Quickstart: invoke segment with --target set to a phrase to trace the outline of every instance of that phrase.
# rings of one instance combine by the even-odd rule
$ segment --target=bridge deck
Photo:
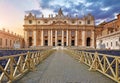
[[[22,78],[17,81],[17,83],[115,83],[115,82],[98,72],[91,72],[87,69],[89,69],[89,67],[85,65],[78,62],[68,55],[66,54],[61,50],[59,51],[57,51],[49,57],[39,65],[37,67],[35,71],[31,72],[30,72],[27,74]]]

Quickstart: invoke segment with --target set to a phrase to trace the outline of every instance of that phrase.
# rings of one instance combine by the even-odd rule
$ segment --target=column
[[[75,46],[79,45],[77,44],[78,42],[78,32],[77,34],[78,31],[76,29],[75,34]]]
[[[25,47],[28,47],[28,43],[27,38],[28,40],[27,31],[24,31],[24,35],[25,43]]]
[[[69,37],[68,33],[68,29],[66,32],[66,46],[68,46],[68,35]]]
[[[85,43],[86,42],[85,39],[86,39],[85,35],[85,31],[82,31],[82,46],[86,46]]]
[[[68,41],[69,41],[68,45],[71,46],[71,29],[68,33],[69,36]]]
[[[95,46],[94,43],[95,45],[95,41],[94,37],[95,39],[94,32],[93,30],[91,33],[92,42],[91,43],[92,48],[93,47],[95,47]]]
[[[57,30],[55,30],[55,46],[57,46]]]
[[[41,46],[43,46],[43,28],[41,31]]]
[[[52,42],[53,37],[52,34],[53,34],[51,29],[51,46],[53,46],[53,40]]]
[[[52,45],[51,44],[51,38],[50,35],[51,37],[50,31],[49,29],[48,32],[48,46]]]
[[[62,46],[64,46],[64,30],[62,30]]]
[[[34,30],[33,33],[33,37],[34,41],[33,42],[33,46],[36,46],[36,30]]]

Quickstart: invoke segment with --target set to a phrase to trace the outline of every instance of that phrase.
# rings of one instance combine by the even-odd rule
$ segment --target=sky
[[[49,14],[53,14],[53,15],[57,14],[58,10],[61,8],[62,8],[64,15],[70,15],[74,17],[74,16],[78,15],[78,17],[82,17],[90,13],[95,17],[95,21],[96,25],[104,21],[108,21],[112,20],[116,18],[116,15],[120,13],[120,0],[0,0],[0,31],[2,28],[9,29],[11,31],[12,31],[21,35],[23,35],[23,34],[24,16],[29,13],[32,12],[34,15],[35,13],[37,17],[41,17],[43,13],[47,18]]]

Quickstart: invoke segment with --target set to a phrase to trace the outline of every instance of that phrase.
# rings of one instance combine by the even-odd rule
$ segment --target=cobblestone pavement
[[[115,82],[98,72],[93,72],[88,70],[89,68],[89,67],[85,65],[78,62],[68,55],[66,54],[61,50],[60,50],[58,51],[57,51],[50,56],[44,61],[39,65],[38,65],[36,70],[32,72],[30,72],[27,74],[22,78],[15,82],[16,83],[115,83]]]

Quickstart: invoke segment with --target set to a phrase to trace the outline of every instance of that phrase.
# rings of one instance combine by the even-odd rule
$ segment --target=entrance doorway
[[[66,46],[66,42],[64,42],[64,46]]]
[[[90,41],[91,43],[90,39],[91,40],[89,36],[86,41],[86,43],[87,45],[85,46],[90,46]]]
[[[58,40],[58,46],[61,46],[61,40]]]
[[[32,46],[32,37],[29,37],[29,46]]]
[[[75,41],[73,39],[71,42],[71,46],[75,46]]]
[[[55,46],[55,42],[53,42],[53,46]]]
[[[48,46],[48,40],[45,40],[44,43],[45,46]]]

